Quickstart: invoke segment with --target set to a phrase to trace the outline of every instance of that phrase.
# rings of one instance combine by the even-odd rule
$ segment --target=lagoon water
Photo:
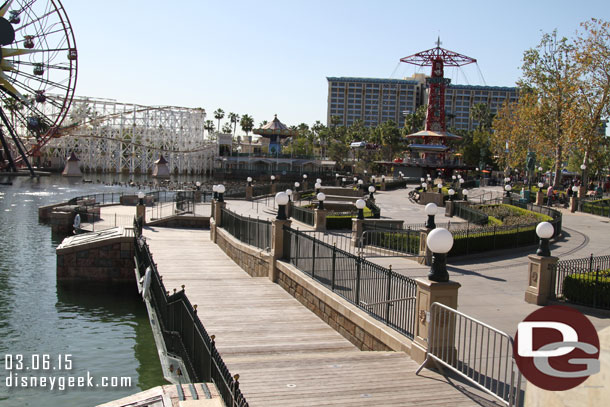
[[[50,226],[38,222],[37,207],[90,193],[126,191],[134,188],[83,183],[81,179],[67,179],[57,175],[35,179],[24,177],[10,178],[0,175],[0,182],[12,181],[13,185],[0,185],[0,406],[93,406],[165,383],[145,307],[135,288],[128,292],[118,292],[113,289],[64,289],[56,284],[56,263],[55,248],[61,241],[61,237],[52,236]],[[56,387],[70,376],[81,376],[87,379],[87,373],[93,378],[94,388],[70,388],[50,390],[48,381],[45,387],[13,387],[18,378],[33,376],[47,376],[54,379]],[[128,377],[132,382],[130,387],[102,387],[102,377]],[[107,182],[120,178],[109,175],[102,178]],[[72,369],[66,369],[66,359],[72,360]],[[43,360],[49,360],[49,369],[43,370]]]

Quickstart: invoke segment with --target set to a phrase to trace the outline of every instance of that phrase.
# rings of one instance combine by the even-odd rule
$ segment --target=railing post
[[[392,271],[392,267],[390,264],[387,274],[387,279],[386,292],[385,301],[387,301],[386,306],[385,314],[385,318],[386,324],[389,322],[390,308],[391,306],[390,301],[391,291],[392,275],[393,275]]]
[[[312,239],[312,258],[311,275],[312,279],[315,279],[315,265],[316,249],[315,251],[316,246],[315,239]]]
[[[359,301],[360,295],[360,289],[361,269],[362,259],[359,255],[356,259],[356,264],[357,268],[356,273],[356,277],[355,298],[355,303],[356,305],[360,304],[360,299]]]
[[[335,290],[336,276],[336,243],[337,242],[333,243],[332,259],[332,263],[331,284],[331,291],[335,292],[333,291]]]
[[[284,220],[273,219],[272,224],[271,247],[271,258],[269,264],[269,277],[272,282],[277,282],[278,275],[278,271],[276,263],[277,259],[285,259],[290,257],[290,253],[286,252],[289,250],[289,245],[284,245],[284,227],[290,228],[291,223],[290,219]]]

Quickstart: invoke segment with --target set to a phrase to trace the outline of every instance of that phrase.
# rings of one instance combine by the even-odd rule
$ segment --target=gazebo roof
[[[282,137],[286,137],[295,136],[298,134],[298,131],[289,129],[286,125],[280,122],[276,114],[273,120],[269,123],[258,129],[254,129],[253,133],[263,136],[267,136],[274,135]]]
[[[442,138],[458,140],[462,139],[462,137],[448,132],[438,132],[427,130],[423,130],[421,131],[407,135],[406,138],[425,138],[429,137],[438,138]]]
[[[164,155],[160,155],[159,159],[155,161],[155,164],[166,164],[168,163],[166,159],[162,156]]]
[[[69,162],[80,161],[77,157],[73,151],[70,156],[67,160]]]

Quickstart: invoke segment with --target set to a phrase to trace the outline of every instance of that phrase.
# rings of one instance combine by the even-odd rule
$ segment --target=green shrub
[[[377,231],[371,231],[366,234],[367,238],[366,245],[370,245],[387,249],[406,253],[415,254],[419,254],[420,237],[418,231],[413,231],[410,233],[387,232]]]
[[[599,272],[598,278],[596,282],[596,272],[577,274],[572,274],[565,277],[563,281],[563,294],[567,301],[581,304],[606,308],[610,307],[610,270],[604,270]]]
[[[515,206],[506,204],[500,204],[496,205],[480,205],[474,206],[474,208],[488,215],[490,225],[523,225],[532,223],[536,223],[544,221],[551,221],[552,217]]]
[[[356,216],[344,215],[327,215],[326,220],[326,228],[330,230],[343,229],[352,229],[352,218]],[[373,216],[372,211],[367,207],[363,208],[364,218],[369,218]]]

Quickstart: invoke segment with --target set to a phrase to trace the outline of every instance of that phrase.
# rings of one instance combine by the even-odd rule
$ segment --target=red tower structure
[[[446,139],[459,139],[461,137],[447,133],[445,117],[445,94],[446,86],[450,83],[450,79],[444,77],[444,66],[450,66],[457,67],[478,62],[474,59],[469,57],[440,47],[441,42],[439,37],[435,48],[423,51],[400,59],[399,61],[420,66],[432,66],[431,77],[425,79],[429,88],[428,103],[425,127],[424,131],[412,134],[406,137],[416,138],[420,137],[424,139],[424,145],[435,144],[439,144],[431,140],[440,141],[443,146]],[[435,151],[440,153],[441,149],[430,149],[429,152]],[[425,151],[425,148],[419,148],[420,151]]]

